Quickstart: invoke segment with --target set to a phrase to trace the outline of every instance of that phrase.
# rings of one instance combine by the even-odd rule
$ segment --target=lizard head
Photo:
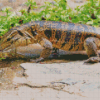
[[[12,44],[13,40],[12,37],[13,37],[11,33],[12,33],[13,30],[8,31],[5,35],[4,35],[0,41],[0,58],[6,58],[11,56],[11,54],[9,53],[11,53],[13,49],[12,50],[12,46],[13,42]]]

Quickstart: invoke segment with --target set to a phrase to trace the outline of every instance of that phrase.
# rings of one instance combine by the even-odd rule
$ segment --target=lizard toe
[[[30,60],[31,62],[36,63],[40,62],[44,60],[45,59],[41,57],[35,60],[31,59]]]
[[[99,57],[91,57],[84,62],[86,63],[98,63],[100,61]]]

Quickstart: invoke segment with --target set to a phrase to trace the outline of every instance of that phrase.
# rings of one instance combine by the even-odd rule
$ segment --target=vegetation
[[[6,16],[0,16],[0,36],[4,35],[9,29],[15,26],[17,26],[21,24],[26,23],[32,21],[41,20],[60,21],[67,22],[78,23],[87,24],[98,27],[100,26],[100,0],[99,1],[97,0],[89,0],[84,4],[86,5],[80,6],[82,7],[77,6],[74,11],[67,5],[67,1],[65,0],[54,0],[55,3],[54,4],[49,2],[45,2],[45,5],[40,7],[42,10],[39,12],[34,11],[33,9],[37,9],[36,1],[35,3],[34,0],[28,0],[26,3],[27,7],[28,5],[28,11],[27,9],[23,9],[19,12],[21,12],[21,16],[19,16],[10,11],[11,8],[8,7],[2,10],[3,13],[6,13]]]

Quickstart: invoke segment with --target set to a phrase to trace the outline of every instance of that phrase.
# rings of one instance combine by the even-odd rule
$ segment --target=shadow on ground
[[[45,63],[62,63],[66,62],[66,63],[71,61],[84,60],[88,59],[87,55],[77,54],[74,54],[70,55],[66,55],[54,56],[49,58],[42,62]],[[30,62],[31,64],[30,60],[31,58],[16,58],[10,59],[12,58],[8,58],[6,59],[2,59],[4,60],[0,61],[0,68],[8,67],[12,67],[13,66],[18,67],[21,63]],[[32,58],[34,59],[35,59],[37,58]]]

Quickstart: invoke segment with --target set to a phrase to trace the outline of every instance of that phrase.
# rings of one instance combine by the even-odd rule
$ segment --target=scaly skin
[[[13,55],[17,55],[16,52],[16,48],[19,46],[25,46],[29,44],[38,43],[42,46],[44,47],[44,49],[41,54],[39,59],[36,60],[36,62],[38,62],[45,59],[46,58],[50,55],[53,48],[56,48],[68,51],[79,51],[86,50],[87,52],[88,57],[91,57],[85,62],[93,61],[91,62],[98,62],[98,56],[97,49],[99,49],[100,45],[100,38],[99,29],[95,28],[91,26],[80,24],[69,23],[63,22],[45,21],[33,21],[35,22],[30,22],[26,24],[19,26],[13,28],[8,31],[3,37],[0,43],[0,49],[2,58],[3,57],[10,57]],[[93,60],[93,57],[97,58],[96,61]],[[90,49],[90,53],[89,51]],[[92,44],[94,45],[91,45]]]

